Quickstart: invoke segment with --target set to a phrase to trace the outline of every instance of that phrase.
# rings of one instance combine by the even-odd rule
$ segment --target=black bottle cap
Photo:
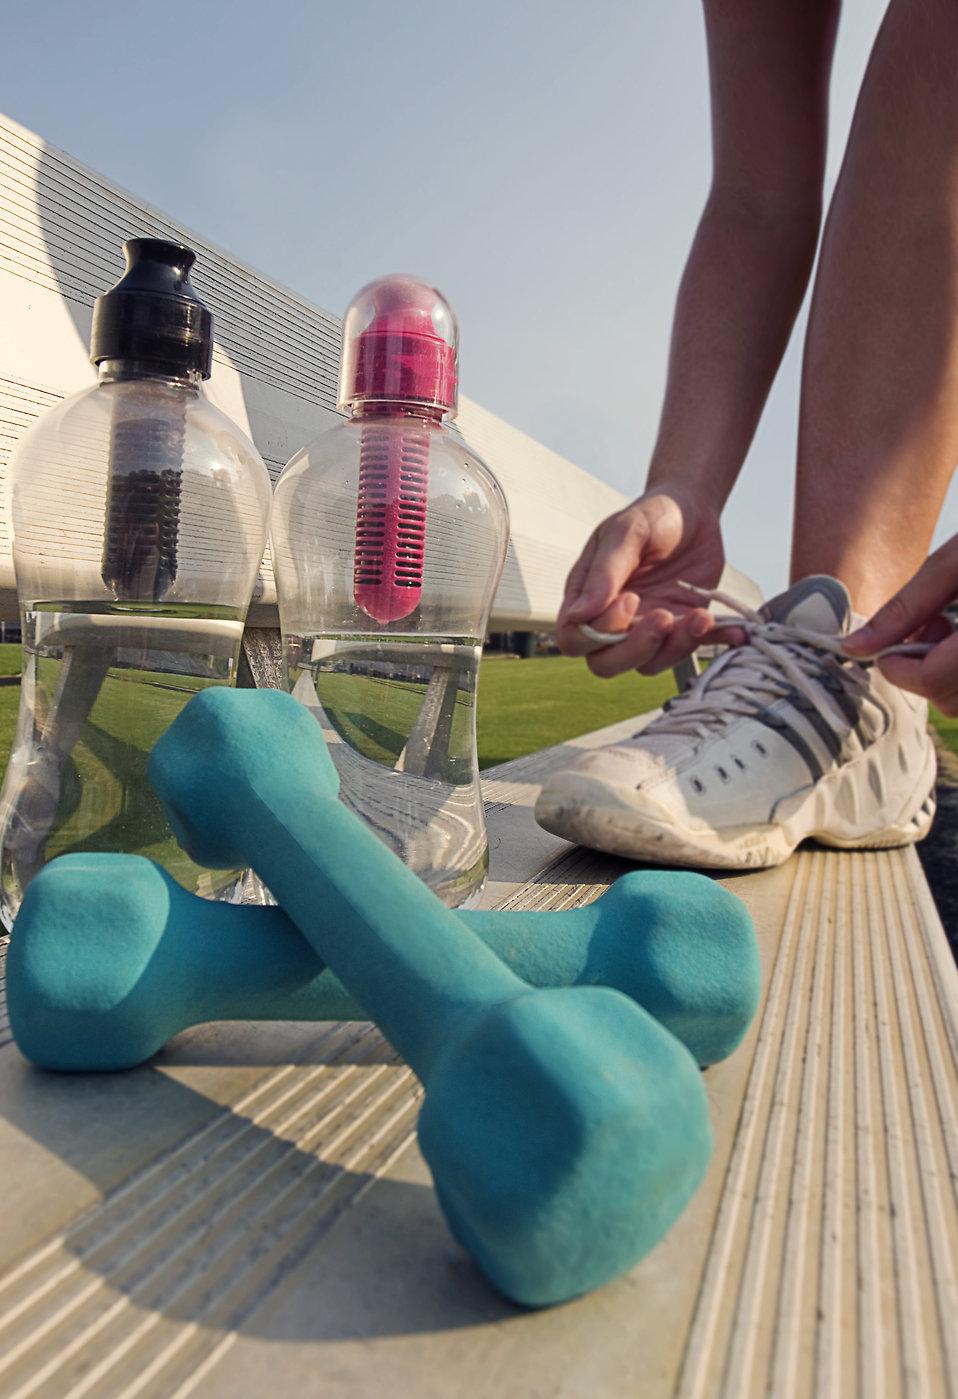
[[[205,380],[211,376],[212,342],[212,315],[199,299],[187,278],[196,254],[184,245],[157,239],[135,238],[123,243],[127,269],[117,284],[95,300],[90,355],[93,364],[112,359],[157,364],[173,375],[197,370]]]

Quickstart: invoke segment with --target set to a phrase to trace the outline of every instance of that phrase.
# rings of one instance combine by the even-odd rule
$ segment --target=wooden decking
[[[271,1393],[331,1396],[611,1396],[918,1396],[958,1394],[958,977],[914,851],[851,855],[808,850],[778,870],[727,879],[756,917],[765,969],[765,1002],[743,1048],[706,1074],[718,1148],[704,1187],[669,1236],[629,1277],[573,1304],[537,1314],[521,1313],[490,1290],[446,1232],[414,1141],[418,1085],[371,1025],[214,1025],[180,1035],[152,1065],[126,1075],[66,1078],[31,1071],[9,1041],[0,1048],[0,1173],[5,1197],[0,1286],[0,1395],[249,1396]],[[486,776],[494,868],[486,902],[509,907],[560,907],[593,899],[625,866],[540,832],[530,814],[538,784],[569,746],[505,765]],[[608,740],[615,728],[570,746]]]

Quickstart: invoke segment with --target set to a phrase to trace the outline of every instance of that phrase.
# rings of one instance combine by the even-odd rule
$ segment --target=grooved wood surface
[[[854,854],[805,850],[780,869],[724,880],[750,906],[759,931],[766,987],[763,1007],[741,1051],[706,1074],[718,1150],[705,1183],[669,1236],[626,1279],[554,1311],[522,1313],[493,1294],[447,1234],[413,1138],[419,1087],[372,1026],[217,1025],[181,1034],[153,1064],[127,1075],[70,1077],[39,1074],[24,1065],[0,1020],[0,1159],[6,1210],[0,1277],[0,1394],[7,1396],[333,1395],[592,1396],[944,1396],[958,1394],[958,1206],[958,978],[913,850]],[[543,774],[570,753],[628,730],[622,725],[486,774],[494,870],[487,901],[515,908],[560,908],[592,900],[626,865],[557,840],[535,827],[530,810]]]

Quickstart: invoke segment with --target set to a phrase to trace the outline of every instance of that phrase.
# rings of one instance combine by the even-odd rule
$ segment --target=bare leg
[[[844,580],[858,612],[869,614],[896,592],[924,561],[958,454],[958,4],[953,0],[892,0],[872,53],[827,224],[808,329],[803,374],[792,578],[827,572]]]

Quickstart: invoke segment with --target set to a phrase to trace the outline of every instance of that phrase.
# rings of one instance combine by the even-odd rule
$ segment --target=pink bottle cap
[[[345,409],[358,402],[409,403],[439,408],[454,417],[457,407],[458,323],[446,299],[434,288],[408,275],[395,275],[379,279],[362,288],[348,308],[343,327],[343,344],[338,397],[339,407]]]

